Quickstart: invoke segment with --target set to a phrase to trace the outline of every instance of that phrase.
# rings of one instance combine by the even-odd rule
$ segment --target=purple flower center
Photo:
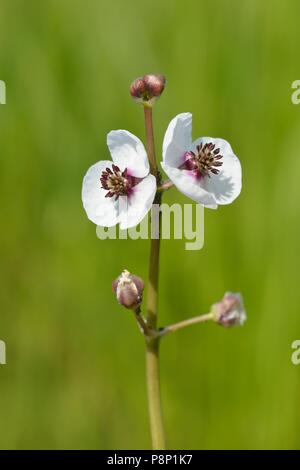
[[[180,167],[180,169],[190,170],[194,172],[197,177],[201,177],[206,176],[211,177],[210,173],[217,174],[221,171],[217,168],[223,165],[223,162],[219,161],[224,157],[220,153],[220,148],[215,149],[215,145],[211,142],[204,144],[197,145],[197,152],[190,151],[185,153],[184,157],[185,159],[184,163]]]
[[[102,189],[104,189],[108,191],[105,197],[115,197],[116,201],[120,196],[128,196],[132,193],[132,189],[140,180],[140,178],[136,178],[128,174],[128,170],[127,168],[122,172],[118,166],[113,164],[111,169],[107,167],[102,173],[100,179]]]

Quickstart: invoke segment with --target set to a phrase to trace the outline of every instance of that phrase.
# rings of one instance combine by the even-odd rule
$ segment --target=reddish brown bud
[[[214,316],[214,321],[221,325],[225,327],[230,327],[234,326],[241,325],[246,321],[246,313],[244,309],[242,296],[238,293],[227,292],[221,301],[217,303],[212,306],[211,311]]]
[[[166,80],[164,76],[160,74],[147,74],[134,80],[130,86],[130,93],[132,97],[143,105],[152,106],[156,100],[159,98],[163,91],[165,86]]]
[[[119,304],[123,305],[125,308],[130,309],[137,311],[141,305],[144,286],[143,280],[139,277],[131,274],[125,269],[118,278],[113,281],[112,285],[113,291],[116,295]]]
[[[154,97],[159,97],[162,93],[164,89],[166,81],[165,77],[164,76],[160,74],[156,75],[153,74],[149,74],[144,76],[144,82],[146,86],[146,87],[149,91]]]
[[[144,95],[146,92],[146,87],[143,78],[138,78],[132,82],[130,86],[130,93],[133,98],[138,99],[142,99]]]

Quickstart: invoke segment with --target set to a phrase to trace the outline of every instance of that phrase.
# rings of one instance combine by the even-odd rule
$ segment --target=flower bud
[[[155,101],[159,98],[163,91],[165,86],[166,80],[164,76],[160,74],[147,74],[134,80],[130,86],[130,93],[133,98],[137,101],[144,105],[151,106],[153,105]]]
[[[123,305],[125,308],[134,310],[135,311],[139,309],[142,299],[144,284],[143,280],[139,277],[131,274],[125,269],[118,278],[113,281],[112,285],[113,291],[116,295],[119,304]]]
[[[166,81],[165,77],[161,74],[156,75],[152,74],[148,74],[144,76],[144,82],[146,87],[149,91],[149,93],[153,95],[155,97],[159,97],[162,93],[164,90],[165,85]]]
[[[230,327],[234,326],[241,325],[246,321],[246,313],[244,309],[242,297],[240,293],[235,293],[227,292],[221,301],[217,303],[212,306],[211,311],[214,317],[214,321],[221,325],[225,327]]]

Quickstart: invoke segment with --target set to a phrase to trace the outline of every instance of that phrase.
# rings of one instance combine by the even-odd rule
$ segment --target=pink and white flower
[[[178,115],[170,122],[165,135],[163,145],[163,161],[161,164],[165,172],[174,184],[182,193],[206,207],[216,209],[219,204],[230,204],[240,193],[242,185],[242,179],[241,166],[239,160],[235,155],[229,143],[225,140],[220,138],[202,137],[192,141],[192,114],[188,113],[183,113]]]
[[[112,157],[112,161],[106,160],[100,161],[89,168],[83,180],[82,195],[83,205],[89,219],[96,224],[105,227],[110,227],[119,223],[122,230],[138,225],[150,209],[156,192],[156,178],[149,173],[149,164],[146,151],[142,142],[136,136],[125,130],[110,131],[107,137],[107,144]]]

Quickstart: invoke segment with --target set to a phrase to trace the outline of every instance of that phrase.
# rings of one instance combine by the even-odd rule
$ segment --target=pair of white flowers
[[[149,164],[146,151],[142,142],[136,136],[125,130],[116,130],[109,133],[107,137],[107,144],[113,160],[101,161],[90,167],[85,176],[83,182],[82,195],[83,205],[89,219],[96,224],[105,227],[115,226],[118,222],[122,230],[138,225],[151,208],[156,192],[156,179],[149,171]],[[219,204],[229,204],[238,196],[241,190],[241,166],[228,141],[218,138],[202,137],[192,142],[192,115],[188,113],[183,113],[176,116],[169,124],[163,142],[163,159],[161,166],[170,179],[179,190],[194,201],[206,207],[216,209]]]

